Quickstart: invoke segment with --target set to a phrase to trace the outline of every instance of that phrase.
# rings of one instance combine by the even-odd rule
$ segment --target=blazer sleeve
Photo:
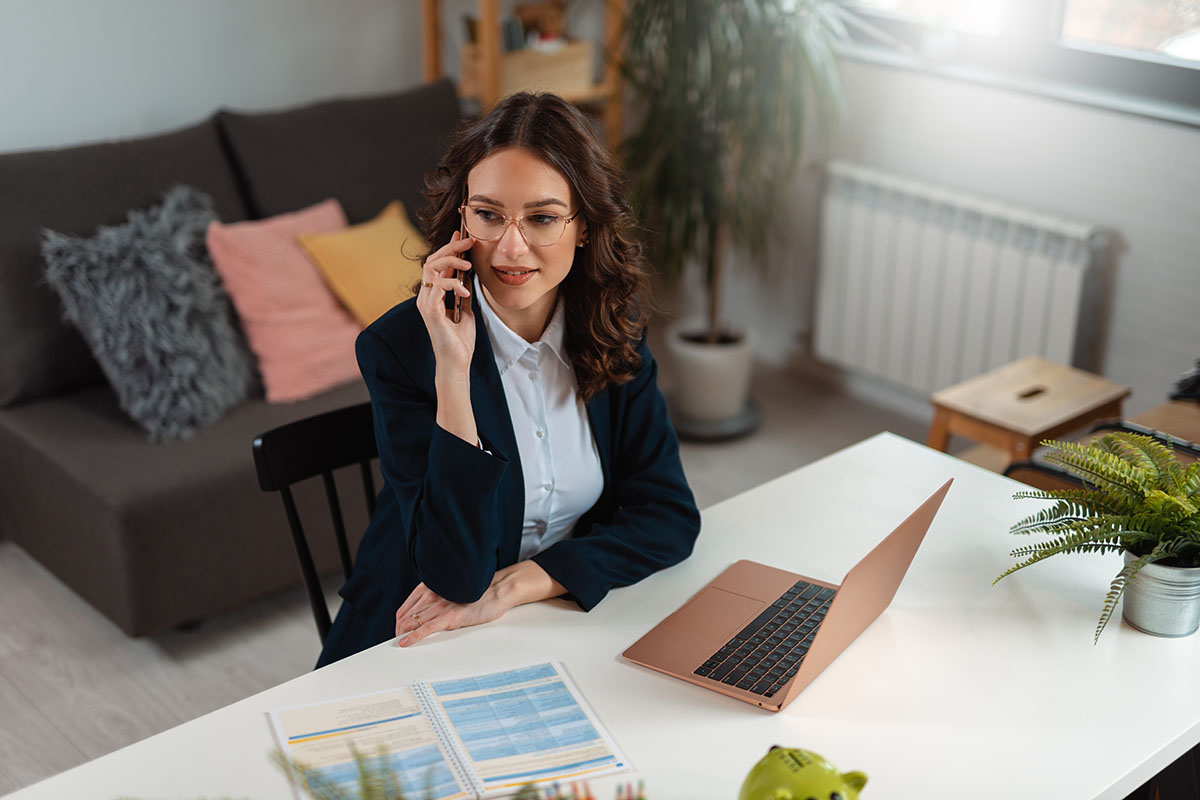
[[[593,520],[589,527],[533,556],[533,560],[565,588],[584,610],[591,610],[613,587],[633,584],[655,572],[686,559],[691,553],[700,528],[700,517],[680,460],[677,438],[668,416],[665,402],[657,384],[657,367],[644,338],[637,349],[642,362],[632,382],[607,390],[614,393],[612,412],[613,448],[607,518]]]
[[[375,580],[400,580],[395,560],[399,546],[423,583],[439,596],[454,602],[474,602],[487,590],[496,570],[501,531],[495,498],[508,462],[442,429],[436,422],[436,401],[431,379],[424,389],[410,375],[403,360],[386,339],[370,328],[360,334],[355,344],[359,366],[371,396],[373,419],[383,479],[397,499],[399,521],[395,530],[382,532],[390,540],[382,552],[391,554],[371,565]]]

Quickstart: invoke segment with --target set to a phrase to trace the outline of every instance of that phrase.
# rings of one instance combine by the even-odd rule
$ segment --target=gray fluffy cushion
[[[166,192],[161,203],[146,210],[131,211],[125,224],[100,228],[93,237],[76,237],[43,230],[42,254],[46,262],[46,278],[62,300],[66,317],[79,329],[115,391],[122,408],[157,441],[187,437],[245,399],[257,384],[253,358],[236,324],[232,306],[204,246],[207,226],[217,219],[212,198],[192,187],[176,186]]]

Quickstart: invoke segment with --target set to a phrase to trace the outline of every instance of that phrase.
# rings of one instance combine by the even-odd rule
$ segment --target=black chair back
[[[1068,489],[1080,489],[1085,488],[1084,482],[1057,465],[1047,462],[1036,460],[1021,460],[1009,464],[1004,471],[1004,475],[1041,490]]]
[[[1085,488],[1085,483],[1058,465],[1040,460],[1032,459],[1012,462],[1004,471],[1004,475],[1043,490]],[[1148,436],[1171,448],[1185,465],[1200,458],[1200,445],[1177,437],[1163,431],[1156,430],[1122,419],[1100,421],[1092,427],[1090,433],[1097,437],[1109,432],[1128,432]]]
[[[1165,431],[1155,430],[1127,420],[1120,419],[1111,421],[1100,422],[1091,429],[1092,433],[1099,435],[1109,432],[1128,432],[1148,436],[1171,448],[1182,463],[1186,465],[1200,458],[1200,444],[1183,439]]]
[[[280,493],[316,624],[322,641],[328,634],[331,620],[309,545],[291,489],[294,484],[320,475],[323,480],[344,576],[348,580],[353,565],[340,502],[333,475],[335,470],[359,464],[368,514],[374,514],[376,494],[371,462],[378,457],[369,402],[313,416],[281,426],[260,435],[253,440],[253,454],[260,487],[263,491]]]

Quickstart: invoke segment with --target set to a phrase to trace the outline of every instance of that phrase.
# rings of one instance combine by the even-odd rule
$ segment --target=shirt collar
[[[570,362],[566,355],[564,343],[565,315],[563,299],[559,296],[553,316],[537,343],[530,343],[514,332],[504,323],[489,305],[476,276],[473,286],[473,300],[480,310],[493,350],[501,376],[528,350],[532,349],[536,351],[542,346],[549,348],[564,366],[570,369]]]

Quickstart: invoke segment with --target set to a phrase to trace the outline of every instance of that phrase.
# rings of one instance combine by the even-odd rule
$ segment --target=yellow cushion
[[[310,255],[330,288],[362,325],[368,325],[395,305],[413,295],[412,286],[419,281],[421,274],[420,258],[427,248],[426,242],[408,219],[400,202],[394,200],[373,220],[330,233],[305,234],[298,237],[301,244]]]

